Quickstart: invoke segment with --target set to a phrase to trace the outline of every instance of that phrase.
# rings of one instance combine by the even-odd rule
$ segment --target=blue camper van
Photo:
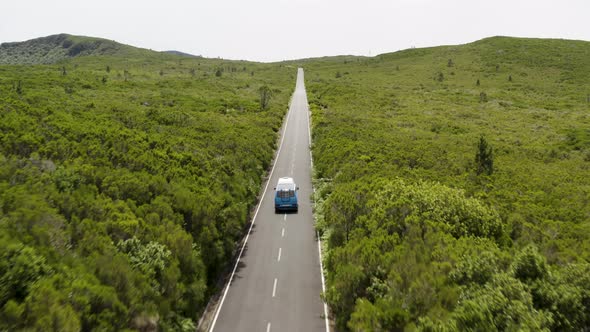
[[[299,188],[296,185],[292,177],[283,177],[278,180],[277,185],[275,189],[275,213],[279,213],[281,211],[298,211],[298,197],[297,192]]]

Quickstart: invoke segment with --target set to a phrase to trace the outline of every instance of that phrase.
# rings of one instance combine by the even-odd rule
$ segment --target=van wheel
[[[278,208],[277,210],[275,207],[275,214],[278,214],[280,212]]]

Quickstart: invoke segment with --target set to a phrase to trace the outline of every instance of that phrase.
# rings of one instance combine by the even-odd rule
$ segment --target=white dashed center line
[[[287,215],[288,214],[284,214],[284,219],[286,222]]]
[[[273,288],[272,297],[275,297],[276,293],[277,281],[278,281],[276,277],[274,280],[274,284]]]
[[[284,237],[285,231],[285,230],[283,227],[281,237]]]
[[[279,248],[278,256],[277,261],[280,262],[282,250],[282,248]]]
[[[269,332],[271,327],[271,323],[269,322],[267,325],[266,332]]]

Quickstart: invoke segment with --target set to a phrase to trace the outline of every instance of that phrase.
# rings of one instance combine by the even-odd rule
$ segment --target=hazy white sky
[[[168,0],[164,1],[108,0],[92,1],[78,0],[4,0],[0,8],[0,42],[20,41],[60,33],[101,37],[136,46],[156,50],[177,50],[202,56],[261,61],[273,61],[345,54],[362,55],[374,55],[409,48],[465,43],[496,35],[590,40],[590,0],[325,0]]]

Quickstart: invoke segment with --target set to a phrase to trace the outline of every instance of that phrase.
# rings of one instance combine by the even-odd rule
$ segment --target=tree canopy
[[[501,331],[514,330],[578,331],[590,328],[590,294],[585,275],[590,267],[590,218],[588,165],[590,150],[586,133],[590,125],[586,97],[590,77],[589,42],[504,38],[496,37],[465,45],[407,50],[371,58],[357,57],[328,58],[306,63],[306,80],[312,116],[316,224],[325,242],[326,298],[340,331]]]
[[[0,330],[87,331],[95,330],[192,331],[210,296],[216,291],[217,281],[232,257],[271,160],[295,75],[295,70],[269,65],[185,57],[145,52],[132,57],[100,56],[80,57],[53,65],[0,65],[0,256]],[[260,89],[273,85],[273,98],[265,100],[264,110],[260,106]],[[226,72],[220,78],[214,74],[220,69]]]

